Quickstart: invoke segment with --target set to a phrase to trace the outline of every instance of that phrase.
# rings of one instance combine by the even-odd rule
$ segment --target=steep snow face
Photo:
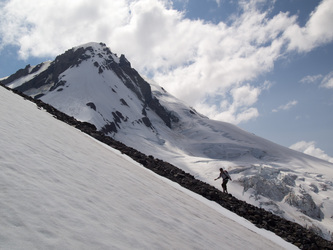
[[[99,130],[112,123],[116,129],[122,121],[126,121],[135,125],[143,117],[142,113],[143,103],[139,101],[133,92],[129,91],[126,87],[113,71],[108,70],[101,74],[98,73],[98,68],[90,61],[83,61],[79,67],[75,67],[67,70],[60,75],[59,79],[63,84],[57,86],[54,90],[49,92],[40,98],[42,100],[53,105],[60,110],[75,117],[79,120],[93,123]],[[103,63],[99,60],[93,62]],[[84,72],[90,72],[87,74]]]
[[[167,161],[189,172],[197,178],[218,187],[219,183],[212,181],[217,177],[219,168],[224,167],[231,173],[233,180],[229,185],[229,189],[233,195],[250,203],[264,208],[307,227],[310,227],[329,240],[333,231],[333,164],[286,148],[247,132],[231,124],[208,119],[169,94],[156,83],[149,83],[141,78],[122,54],[119,58],[102,43],[90,43],[74,48],[59,56],[46,67],[33,77],[27,74],[18,78],[12,77],[2,82],[8,86],[14,86],[25,93],[35,97],[80,120],[92,123],[106,134],[144,153]]]
[[[145,169],[124,155],[96,141],[77,130],[55,119],[49,114],[40,110],[33,104],[0,87],[0,136],[2,141],[0,145],[1,155],[0,160],[1,170],[0,174],[1,196],[0,202],[1,248],[6,249],[169,249],[239,249],[243,248],[260,249],[298,249],[272,233],[255,227],[254,225],[217,205],[202,198]]]

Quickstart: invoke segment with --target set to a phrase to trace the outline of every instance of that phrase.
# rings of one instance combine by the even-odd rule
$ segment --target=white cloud
[[[257,102],[259,96],[262,91],[267,89],[270,86],[266,81],[262,86],[258,87],[253,87],[248,84],[233,88],[228,95],[221,93],[221,98],[216,98],[216,96],[206,98],[212,100],[222,100],[222,101],[214,103],[208,101],[208,100],[201,103],[196,106],[196,109],[200,112],[206,114],[210,117],[216,120],[220,120],[236,124],[250,120],[255,118],[259,116],[259,113],[257,109],[251,106]]]
[[[322,87],[330,89],[333,89],[333,71],[332,71],[324,77],[320,85]]]
[[[307,52],[318,46],[324,44],[333,40],[333,31],[332,27],[333,19],[333,0],[323,0],[313,12],[311,13],[309,21],[306,23],[305,27],[300,27],[295,23],[289,27],[285,32],[284,35],[289,41],[289,50],[297,50],[301,52]]]
[[[294,100],[292,101],[291,101],[286,104],[280,106],[276,109],[273,109],[272,112],[276,112],[284,110],[288,110],[292,108],[294,106],[298,104],[298,101]]]
[[[240,15],[229,24],[221,22],[217,24],[196,20],[186,19],[183,13],[172,8],[172,0],[119,0],[115,1],[101,0],[96,5],[96,1],[82,0],[71,1],[63,0],[33,0],[29,1],[7,0],[0,9],[0,49],[8,45],[17,45],[20,49],[19,54],[21,58],[49,56],[55,56],[74,46],[92,41],[105,42],[116,54],[124,53],[138,71],[151,77],[171,93],[212,118],[223,119],[235,123],[243,122],[258,116],[258,110],[254,106],[264,88],[252,83],[258,76],[272,70],[277,59],[284,53],[285,44],[289,43],[289,49],[306,51],[325,42],[332,40],[330,25],[320,26],[331,21],[332,0],[324,0],[311,16],[306,26],[302,28],[296,24],[296,17],[282,12],[269,19],[269,10],[259,10],[257,6],[266,0],[240,1],[240,5],[243,9]],[[293,28],[305,38],[310,38],[311,46],[304,46],[292,32]],[[217,102],[207,101],[208,96]],[[222,2],[216,0],[217,5]]]
[[[333,157],[328,156],[324,151],[319,148],[316,148],[315,142],[311,141],[312,142],[300,141],[290,146],[291,149],[307,154],[324,160],[328,161],[333,163]]]
[[[313,76],[310,75],[306,76],[299,81],[302,83],[316,83],[320,82],[319,86],[323,88],[332,89],[333,87],[333,71],[331,71],[326,76],[320,75],[322,74],[317,75],[313,75]]]
[[[324,77],[320,74],[318,75],[312,75],[312,76],[310,75],[306,76],[299,81],[302,83],[315,83],[319,81],[319,80],[323,78]]]
[[[95,1],[84,1],[48,0],[47,2],[40,0],[23,1],[17,0],[10,0],[0,9],[1,21],[0,25],[1,43],[2,47],[9,44],[19,46],[20,48],[19,54],[21,58],[25,59],[31,56],[41,57],[42,56],[54,56],[74,46],[95,40],[100,41],[108,40],[108,33],[127,22],[129,7],[125,1],[116,1],[100,0],[97,5]]]

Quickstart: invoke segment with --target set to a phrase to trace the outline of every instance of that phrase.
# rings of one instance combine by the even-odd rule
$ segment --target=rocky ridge
[[[26,99],[35,103],[40,108],[44,109],[58,119],[76,128],[98,140],[122,152],[152,171],[171,180],[192,191],[212,201],[214,201],[227,209],[241,216],[250,221],[257,226],[273,232],[287,241],[295,245],[301,249],[333,249],[333,244],[317,235],[313,232],[303,227],[296,223],[291,222],[269,212],[237,199],[229,194],[225,194],[211,185],[196,179],[191,175],[171,164],[162,160],[155,158],[150,155],[148,156],[111,138],[96,130],[95,126],[86,122],[81,122],[59,111],[50,105],[23,94],[16,90],[11,90],[10,88],[3,86]]]

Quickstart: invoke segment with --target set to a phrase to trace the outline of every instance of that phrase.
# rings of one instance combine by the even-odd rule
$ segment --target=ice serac
[[[42,63],[36,66],[28,66],[5,79],[0,83],[42,101],[75,118],[95,125],[97,129],[119,141],[144,153],[169,162],[181,168],[207,183],[220,187],[218,183],[213,181],[217,176],[218,168],[222,166],[228,169],[233,181],[229,184],[234,196],[305,226],[312,228],[327,239],[331,239],[333,230],[333,164],[286,148],[247,132],[231,124],[212,120],[200,114],[170,94],[157,84],[143,78],[131,65],[124,55],[118,57],[104,43],[89,43],[71,49],[56,57],[54,61]]]

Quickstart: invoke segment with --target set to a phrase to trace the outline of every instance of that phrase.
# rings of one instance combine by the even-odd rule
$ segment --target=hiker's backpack
[[[225,170],[224,172],[226,176],[226,179],[230,179],[231,181],[231,178],[228,172]]]

